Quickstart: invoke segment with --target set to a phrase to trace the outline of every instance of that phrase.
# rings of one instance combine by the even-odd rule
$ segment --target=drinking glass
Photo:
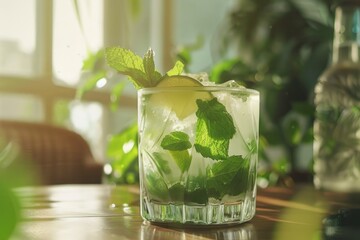
[[[236,85],[227,84],[216,86],[180,87],[164,87],[144,88],[138,91],[139,160],[141,216],[146,220],[159,224],[202,226],[237,224],[249,221],[255,213],[257,164],[258,160],[259,120],[259,92]]]

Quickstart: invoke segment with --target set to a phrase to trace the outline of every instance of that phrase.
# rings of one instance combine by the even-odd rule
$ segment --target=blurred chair
[[[40,184],[70,184],[101,183],[103,168],[102,164],[96,162],[92,154],[88,143],[79,134],[67,129],[46,124],[0,120],[0,135],[5,141],[15,143],[20,152],[21,160],[31,161],[39,177]]]

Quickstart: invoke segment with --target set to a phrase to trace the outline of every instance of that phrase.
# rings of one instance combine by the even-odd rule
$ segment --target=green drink
[[[140,168],[141,212],[142,217],[151,222],[170,224],[209,225],[236,224],[250,220],[255,215],[256,185],[256,176],[258,152],[259,96],[258,92],[244,88],[231,81],[221,85],[216,85],[204,80],[200,82],[194,78],[181,75],[165,76],[160,78],[153,87],[149,86],[140,88],[138,92],[139,159]]]

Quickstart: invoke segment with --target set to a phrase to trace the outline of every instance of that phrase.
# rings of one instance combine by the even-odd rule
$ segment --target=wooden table
[[[248,223],[226,228],[214,227],[203,229],[173,229],[156,226],[142,220],[139,213],[139,191],[138,186],[80,185],[59,185],[57,186],[33,187],[17,189],[22,199],[24,220],[18,226],[17,230],[10,240],[46,240],[98,239],[105,240],[115,239],[126,240],[147,240],[164,239],[168,240],[185,239],[254,239],[261,240],[272,239],[281,240],[289,239],[293,240],[300,239],[321,239],[322,229],[322,221],[325,216],[342,208],[359,207],[360,203],[356,203],[359,198],[352,200],[349,195],[314,191],[313,187],[309,185],[298,186],[292,189],[278,188],[271,188],[258,190],[256,216]]]

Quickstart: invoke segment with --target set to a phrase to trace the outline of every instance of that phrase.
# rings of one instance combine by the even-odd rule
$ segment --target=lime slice
[[[197,106],[196,101],[198,99],[204,100],[211,99],[212,95],[208,92],[199,90],[182,90],[180,91],[169,92],[163,93],[158,93],[152,96],[150,100],[153,104],[156,104],[160,106],[165,106],[169,108],[174,111],[178,118],[182,120],[187,117],[193,113],[197,110]],[[178,87],[199,87],[203,86],[200,82],[190,77],[186,76],[178,75],[168,76],[162,79],[155,87],[158,88],[166,87],[167,88],[173,88],[174,90]]]

